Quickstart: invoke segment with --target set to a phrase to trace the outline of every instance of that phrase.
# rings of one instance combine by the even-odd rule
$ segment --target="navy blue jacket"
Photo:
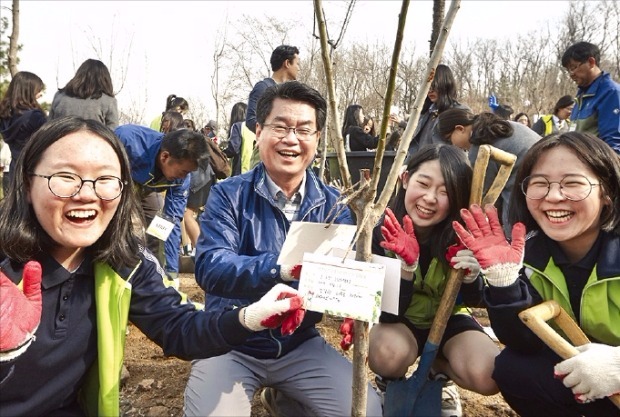
[[[26,145],[32,134],[38,130],[48,119],[41,110],[35,109],[31,109],[18,114],[14,114],[11,118],[4,119],[0,119],[0,133],[2,134],[4,142],[8,145],[11,153],[11,160],[9,173],[14,172],[14,168],[22,149]]]
[[[264,165],[260,163],[254,169],[216,184],[211,190],[205,210],[200,219],[201,232],[197,246],[195,276],[198,283],[206,292],[206,311],[218,311],[246,305],[259,299],[277,283],[282,282],[277,260],[290,226],[289,222],[268,192]],[[282,356],[310,338],[318,335],[315,325],[323,317],[319,313],[307,312],[303,324],[290,336],[282,336],[279,329],[261,331],[251,336],[244,345],[240,346],[236,350],[258,358],[276,358]],[[321,182],[311,170],[306,169],[305,194],[300,207],[299,219],[306,222],[329,222],[334,214],[329,212],[336,204],[339,194],[337,190]],[[349,208],[344,206],[334,222],[340,224],[353,224]],[[291,285],[297,288],[297,282]]]
[[[190,175],[182,179],[177,179],[170,181],[164,179],[157,182],[154,175],[156,168],[155,162],[159,152],[164,134],[143,126],[129,124],[120,126],[114,131],[124,145],[130,162],[132,179],[139,186],[156,192],[165,191],[163,214],[174,221],[175,227],[164,244],[164,248],[167,271],[178,272],[178,264],[181,234],[180,229],[180,223],[183,217],[189,193]]]

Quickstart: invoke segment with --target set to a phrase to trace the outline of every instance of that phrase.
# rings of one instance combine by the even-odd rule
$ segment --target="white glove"
[[[250,305],[244,308],[242,314],[242,324],[250,330],[255,331],[263,330],[267,328],[276,328],[282,325],[282,334],[291,334],[299,325],[303,319],[305,312],[303,308],[303,299],[294,288],[288,286],[280,283],[275,286],[257,302]]]
[[[584,403],[607,397],[620,392],[620,348],[596,343],[590,343],[577,348],[581,353],[556,365],[554,371],[556,378],[562,379],[563,384],[572,390],[578,402]]]
[[[302,267],[301,263],[296,265],[282,265],[280,269],[280,276],[282,280],[287,282],[298,281],[300,277]]]
[[[463,279],[463,283],[470,284],[474,282],[480,273],[481,267],[477,260],[474,256],[472,251],[468,249],[462,249],[457,252],[455,256],[453,256],[450,262],[454,269],[464,269],[466,274]]]

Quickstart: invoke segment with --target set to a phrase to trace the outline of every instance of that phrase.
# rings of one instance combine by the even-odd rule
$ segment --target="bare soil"
[[[136,328],[131,325],[126,344],[125,365],[130,375],[124,383],[121,394],[121,414],[128,417],[139,416],[183,416],[183,394],[191,366],[190,362],[174,358],[164,357],[160,348],[148,339]],[[516,413],[509,408],[500,395],[483,396],[459,388],[464,416],[469,417],[517,417]],[[339,348],[340,338],[338,330],[341,319],[327,316],[319,325],[319,329],[328,342]],[[204,302],[204,293],[197,285],[192,274],[181,274],[181,288],[193,301]],[[253,400],[252,417],[269,417],[267,412],[261,405],[257,394]],[[475,310],[474,314],[484,324],[488,324],[488,319],[484,310]],[[373,374],[369,371],[369,380],[374,383]],[[343,352],[344,355],[351,359],[351,352]]]

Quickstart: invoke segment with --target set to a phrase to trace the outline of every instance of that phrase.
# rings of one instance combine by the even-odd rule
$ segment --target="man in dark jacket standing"
[[[611,79],[611,75],[600,69],[600,51],[596,45],[586,42],[579,42],[570,46],[564,53],[562,57],[562,64],[571,78],[578,86],[575,105],[570,118],[572,123],[571,129],[580,132],[589,132],[602,139],[618,154],[620,154],[620,84]]]
[[[332,210],[338,203],[339,191],[319,181],[310,168],[318,147],[321,130],[325,124],[327,105],[323,97],[315,90],[299,82],[292,81],[268,88],[258,102],[256,135],[261,161],[254,169],[216,184],[212,189],[204,212],[200,219],[201,231],[196,254],[196,280],[206,292],[206,311],[219,311],[243,306],[262,296],[278,283],[285,283],[297,288],[300,266],[278,265],[277,260],[292,221],[352,223],[350,209]],[[263,400],[269,409],[280,415],[304,415],[341,416],[350,414],[352,394],[352,367],[350,362],[322,338],[315,326],[323,315],[308,311],[299,327],[293,334],[283,334],[280,330],[259,332],[236,350],[212,359],[194,362],[185,395],[185,415],[250,416],[252,395],[262,387],[272,387],[263,391]],[[367,416],[382,415],[379,396],[369,389]]]

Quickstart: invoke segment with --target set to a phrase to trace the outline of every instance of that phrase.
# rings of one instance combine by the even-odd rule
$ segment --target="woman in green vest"
[[[220,355],[243,343],[253,331],[282,326],[282,332],[293,332],[303,316],[302,301],[293,288],[280,283],[256,303],[221,313],[205,312],[184,301],[182,295],[170,286],[165,274],[153,255],[145,249],[143,236],[136,231],[133,221],[140,218],[138,200],[132,189],[130,167],[122,144],[112,131],[96,121],[67,117],[48,122],[36,132],[23,150],[15,170],[14,185],[0,205],[0,416],[66,415],[119,415],[119,386],[128,319],[163,349],[164,354],[188,360]]]
[[[402,184],[385,216],[382,226],[375,228],[373,239],[373,252],[380,255],[390,255],[401,259],[401,279],[399,316],[383,313],[378,324],[371,328],[369,340],[369,368],[382,378],[377,383],[402,378],[422,352],[445,287],[451,263],[467,272],[461,291],[463,300],[457,304],[447,323],[436,364],[435,370],[461,387],[485,395],[494,395],[499,391],[491,376],[494,359],[500,350],[468,312],[464,304],[477,305],[482,284],[477,262],[470,251],[452,245],[457,241],[451,223],[459,217],[460,209],[467,207],[471,187],[472,169],[464,151],[452,145],[433,144],[422,146],[411,158],[401,178]],[[458,406],[451,412],[460,415]]]
[[[483,292],[492,327],[500,341],[506,346],[496,359],[493,377],[507,403],[521,416],[620,416],[620,411],[607,397],[620,391],[620,160],[606,143],[591,134],[579,132],[549,135],[533,145],[524,157],[517,175],[511,202],[512,243],[506,241],[495,208],[473,206],[461,213],[468,230],[455,222],[455,231],[478,260],[488,285]],[[568,360],[562,360],[519,320],[518,312],[547,300],[556,300],[578,324],[592,342],[579,347],[580,354]]]

